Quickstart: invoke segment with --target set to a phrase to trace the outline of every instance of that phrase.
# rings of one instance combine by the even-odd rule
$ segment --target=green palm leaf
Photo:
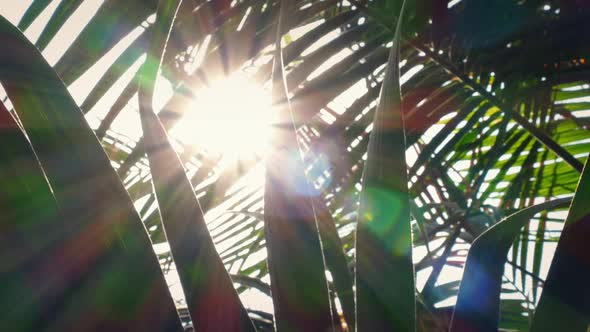
[[[60,242],[64,244],[62,250],[70,267],[65,283],[56,289],[51,309],[60,311],[43,324],[50,330],[82,329],[90,331],[100,329],[123,329],[131,331],[147,330],[158,331],[162,329],[181,330],[179,320],[144,228],[125,189],[111,166],[105,153],[60,79],[37,51],[18,30],[5,20],[1,18],[1,39],[11,44],[15,52],[3,52],[0,56],[0,79],[12,102],[42,166],[63,218],[67,221],[68,237]],[[102,295],[96,296],[97,290]]]
[[[391,49],[387,66],[387,73],[384,79],[374,120],[362,182],[363,188],[360,199],[359,216],[356,238],[356,262],[357,330],[383,331],[389,329],[412,331],[415,327],[414,272],[412,261],[412,249],[405,155],[405,136],[403,116],[401,112],[401,104],[399,74],[399,57],[400,33],[404,4],[398,17],[396,32]]]
[[[193,324],[199,331],[255,331],[246,311],[242,305],[229,277],[216,251],[208,231],[203,214],[181,162],[172,147],[164,129],[152,108],[154,88],[173,22],[182,1],[170,2],[161,1],[159,5],[148,59],[141,70],[141,76],[139,92],[141,117],[148,156],[159,208],[166,234],[183,286]]]

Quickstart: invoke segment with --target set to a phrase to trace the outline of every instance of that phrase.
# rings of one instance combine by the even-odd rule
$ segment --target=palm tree
[[[0,19],[0,39],[6,47],[0,54],[0,82],[6,93],[0,104],[1,253],[5,263],[1,268],[0,325],[15,331],[179,331],[193,325],[196,331],[489,331],[502,330],[586,331],[590,322],[589,249],[590,167],[584,165],[590,152],[589,109],[589,6],[575,0],[490,2],[481,0],[423,1],[382,0],[250,1],[60,0],[33,0],[15,26]],[[221,103],[237,98],[232,114],[246,113],[242,135],[255,135],[256,107],[242,107],[253,96],[239,92],[246,86],[221,84],[238,76],[250,86],[271,91],[274,116],[267,153],[230,158],[207,143],[193,144],[173,133],[181,125],[243,149],[232,117],[212,131],[197,124],[221,112]],[[214,94],[213,111],[189,121],[190,102]],[[75,39],[62,39],[75,20],[88,19]],[[46,22],[31,45],[31,32],[45,17]],[[181,286],[171,292],[165,282],[176,278]],[[260,301],[271,301],[273,306],[259,306]],[[222,93],[211,93],[217,83]]]

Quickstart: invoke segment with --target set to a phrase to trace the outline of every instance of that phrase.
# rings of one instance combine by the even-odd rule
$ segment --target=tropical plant
[[[12,331],[180,331],[194,327],[195,331],[494,331],[499,330],[586,331],[590,322],[590,245],[590,165],[590,83],[588,79],[590,7],[578,0],[488,2],[481,0],[302,0],[298,1],[150,0],[32,0],[17,23],[0,18],[0,83],[5,94],[0,104],[0,256],[0,327]],[[240,74],[251,85],[270,90],[274,113],[270,146],[264,156],[252,154],[231,159],[208,147],[209,141],[192,144],[172,134],[179,125],[196,126],[212,113],[187,121],[191,102],[210,92],[211,86]],[[235,136],[228,117],[217,138],[238,146],[243,137]],[[213,103],[213,113],[225,99],[253,98],[226,87]],[[171,291],[166,282],[177,277],[181,287]],[[63,33],[78,28],[76,37],[64,41]],[[254,111],[246,106],[232,114]]]

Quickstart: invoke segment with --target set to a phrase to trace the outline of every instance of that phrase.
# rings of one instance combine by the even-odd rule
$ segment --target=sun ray
[[[260,86],[251,83],[245,75],[236,74],[215,83],[208,88],[198,92],[189,107],[183,118],[171,131],[172,136],[187,144],[194,146],[210,153],[221,154],[227,158],[237,159],[255,156],[264,156],[269,144],[270,128],[272,117],[270,94]]]

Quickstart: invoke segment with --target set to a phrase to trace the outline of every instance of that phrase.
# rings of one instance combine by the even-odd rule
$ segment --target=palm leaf
[[[18,24],[18,28],[22,30],[22,31],[26,30],[41,13],[50,4],[51,0],[35,0],[27,9],[23,15],[23,16]]]
[[[255,331],[253,326],[233,287],[231,280],[220,259],[211,240],[203,214],[181,162],[171,145],[165,131],[152,108],[153,94],[155,84],[168,39],[170,30],[181,2],[167,2],[161,1],[159,5],[150,52],[141,72],[139,95],[140,101],[140,112],[153,181],[162,220],[171,249],[183,286],[193,324],[199,331]]]
[[[66,84],[70,84],[83,74],[94,63],[107,53],[118,41],[129,33],[147,19],[149,15],[155,12],[157,3],[155,0],[143,1],[128,1],[122,2],[114,0],[107,0],[100,7],[98,11],[90,22],[84,28],[71,45],[55,65],[55,70]]]
[[[137,331],[181,330],[180,322],[159,266],[151,249],[151,243],[128,195],[110,164],[109,160],[62,82],[40,54],[15,27],[2,18],[0,22],[1,39],[12,45],[13,51],[0,54],[0,79],[24,127],[51,187],[63,218],[68,221],[68,240],[62,241],[61,258],[67,260],[70,267],[67,281],[55,290],[55,299],[51,307],[55,311],[51,319],[43,323],[49,330],[80,329],[91,331],[104,328]],[[98,289],[102,296],[95,296]]]
[[[275,130],[272,150],[267,158],[266,179],[264,195],[264,215],[265,235],[268,251],[268,263],[275,315],[275,324],[277,331],[331,331],[333,323],[325,271],[324,261],[313,204],[309,196],[311,192],[304,170],[294,126],[291,119],[291,111],[286,91],[282,53],[281,40],[286,24],[289,2],[282,0],[276,36],[273,71],[273,103],[277,108],[279,125]],[[297,287],[300,283],[306,287]]]
[[[587,240],[590,220],[590,211],[587,203],[590,199],[590,168],[588,159],[581,176],[560,237],[536,311],[531,330],[536,331],[550,331],[556,328],[564,328],[570,331],[582,331],[586,330],[590,321],[590,311],[586,303],[590,290],[586,282],[590,276],[588,255],[585,249]],[[547,318],[556,314],[559,320],[549,319]]]
[[[490,6],[480,0],[463,1],[423,1],[408,3],[400,59],[400,68],[411,196],[417,208],[411,212],[423,229],[413,240],[418,284],[429,279],[429,285],[447,282],[449,268],[461,268],[471,242],[503,215],[509,215],[536,202],[573,194],[580,175],[570,164],[579,165],[590,149],[588,126],[587,75],[590,38],[578,31],[586,31],[588,9],[566,3],[548,3],[538,0]],[[353,255],[354,229],[350,218],[355,215],[356,199],[378,95],[386,71],[387,47],[395,32],[390,23],[401,3],[389,0],[343,2],[304,0],[293,5],[285,37],[284,64],[305,159],[309,181],[319,183],[347,255]],[[174,86],[174,96],[159,115],[166,130],[182,117],[186,103],[195,90],[238,70],[255,71],[253,81],[266,84],[273,66],[271,51],[279,7],[276,1],[184,1],[173,29],[161,72]],[[185,147],[180,157],[189,175],[196,169],[200,176],[190,179],[205,211],[212,208],[211,235],[230,271],[258,278],[267,278],[266,247],[260,224],[246,215],[220,215],[215,211],[226,209],[262,213],[262,187],[232,190],[244,174],[205,161],[214,157],[196,149]],[[118,123],[136,112],[136,77],[121,94],[113,86],[135,56],[145,51],[146,34],[130,46],[100,80],[81,82],[91,90],[83,108],[89,119],[96,120],[96,114],[107,114],[97,131],[114,166],[123,174],[125,185],[140,206],[151,192],[143,141],[125,139],[126,131],[116,132]],[[545,270],[542,263],[550,253],[561,219],[550,212],[539,220],[534,218],[518,239],[518,247],[510,261],[502,292],[500,328],[514,328],[527,325],[538,294],[534,283],[543,284]],[[418,329],[434,324],[442,330],[449,310],[433,308],[437,301],[450,300],[456,287],[438,297],[436,286],[419,294]],[[154,242],[166,241],[152,195],[140,210]],[[124,28],[108,45],[118,45],[127,32],[149,23],[133,15],[113,15]],[[90,21],[99,35],[112,36],[112,27],[93,23],[104,22],[104,8]],[[182,69],[193,66],[191,49],[201,48],[208,39],[203,61],[193,72]],[[35,0],[26,16],[29,23],[45,9],[49,2]],[[95,62],[71,56],[66,65],[90,68]],[[96,101],[114,92],[119,98],[110,110]],[[140,11],[146,18],[155,11],[155,2]],[[99,45],[95,59],[100,59],[111,46]],[[536,139],[535,128],[541,131],[548,146]],[[457,228],[462,228],[455,241],[449,241]],[[509,303],[504,295],[523,297]],[[557,154],[550,150],[557,145],[563,149]],[[161,260],[172,261],[168,252]],[[533,249],[531,237],[539,239]],[[441,272],[428,274],[433,267]],[[527,303],[526,311],[517,305]],[[78,41],[73,46],[83,49]]]
[[[500,294],[506,256],[511,245],[522,229],[534,215],[540,212],[560,207],[570,202],[569,198],[554,200],[536,205],[520,211],[507,217],[489,229],[474,241],[469,251],[452,320],[451,331],[498,331],[500,300]]]
[[[399,72],[399,42],[403,16],[404,5],[402,4],[387,66],[387,73],[384,79],[374,120],[362,182],[363,186],[359,210],[359,218],[356,236],[356,285],[357,331],[382,331],[390,329],[412,331],[415,327],[414,273],[412,262],[412,252],[409,208],[408,183],[405,159],[405,143],[404,122],[401,107]]]
[[[3,285],[3,295],[0,303],[2,310],[0,317],[0,324],[22,331],[32,331],[45,319],[50,319],[52,310],[51,305],[58,298],[52,290],[63,287],[63,282],[68,279],[67,274],[60,266],[60,257],[54,254],[40,255],[43,251],[54,253],[60,249],[59,240],[67,239],[67,223],[59,214],[56,202],[32,149],[20,127],[4,105],[0,102],[0,134],[4,143],[0,147],[1,160],[0,169],[0,204],[2,213],[0,217],[2,229],[1,256],[5,263],[0,271],[0,281]],[[53,277],[39,276],[33,271],[47,265]]]

